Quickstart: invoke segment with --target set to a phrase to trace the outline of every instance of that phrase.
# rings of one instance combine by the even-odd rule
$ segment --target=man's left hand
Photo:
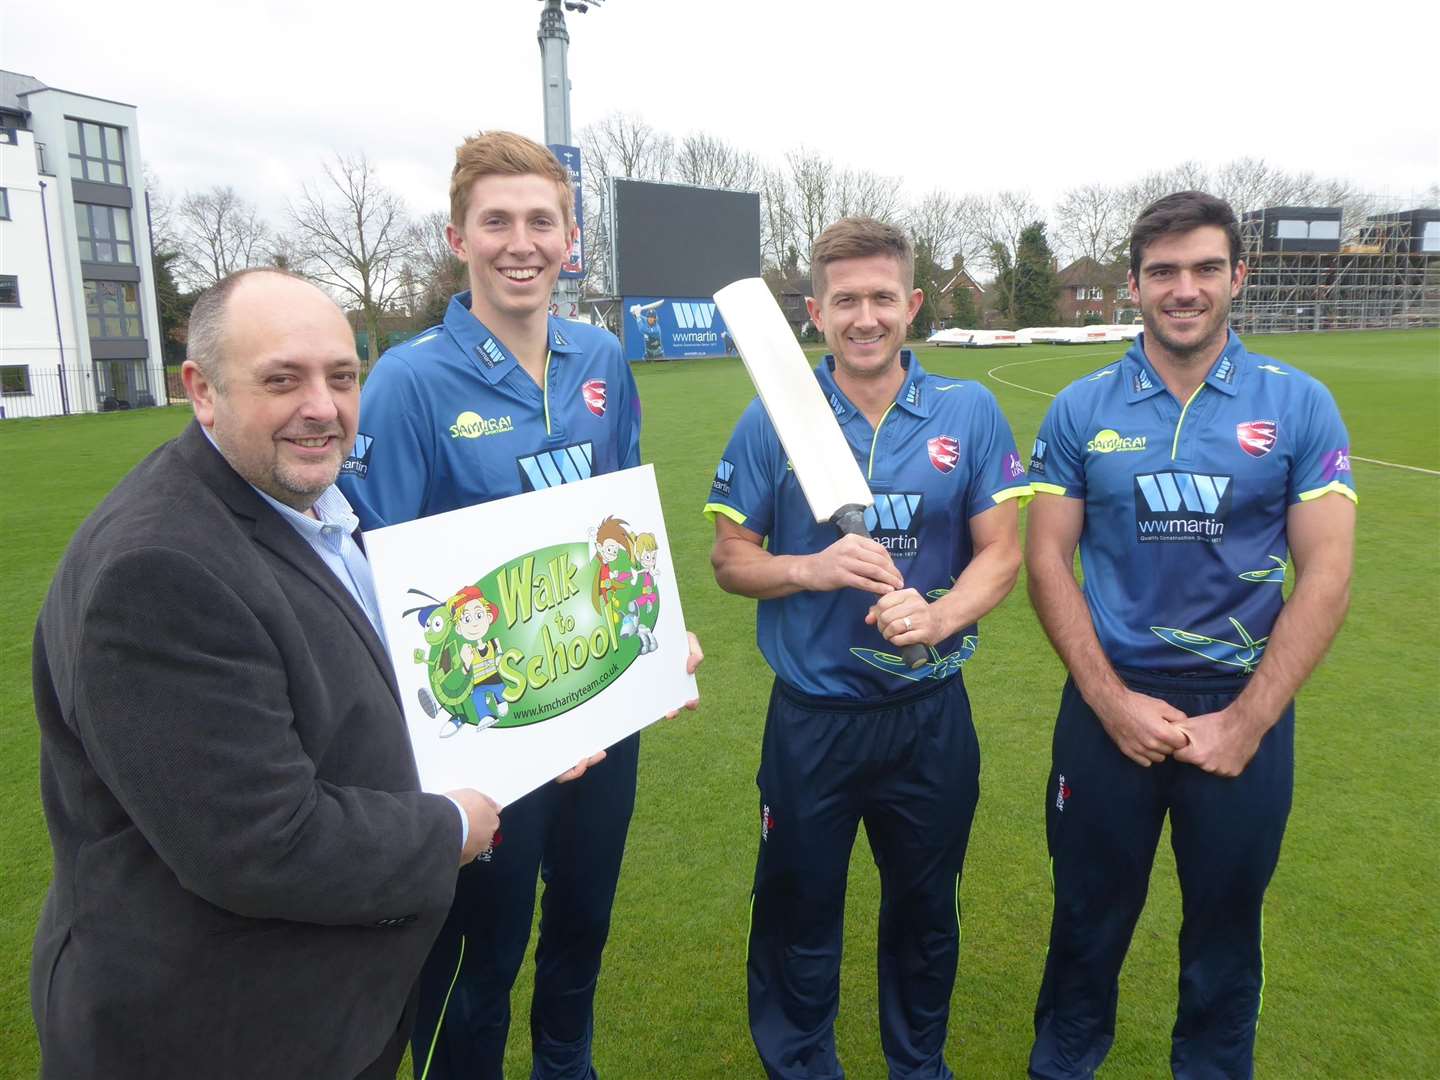
[[[1248,765],[1256,752],[1264,732],[1262,728],[1236,712],[1233,707],[1219,711],[1191,717],[1175,724],[1189,739],[1189,744],[1173,752],[1174,759],[1222,777],[1238,777]]]
[[[875,626],[888,641],[897,646],[915,644],[934,645],[949,635],[934,607],[913,588],[905,588],[880,597],[866,616],[865,623]]]
[[[689,650],[686,665],[687,674],[693,675],[704,658],[704,655],[697,636],[692,632],[687,631],[688,646]],[[684,708],[692,711],[698,708],[699,700],[698,697],[685,703]],[[665,715],[664,719],[669,720],[676,718],[679,714],[679,710],[672,710]]]

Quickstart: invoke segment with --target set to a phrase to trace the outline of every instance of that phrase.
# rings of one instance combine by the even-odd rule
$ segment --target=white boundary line
[[[1054,399],[1056,395],[1045,391],[1015,383],[999,377],[995,372],[1009,368],[1075,355],[1071,354],[1057,354],[998,365],[985,373],[993,380],[1004,385]],[[1434,476],[1440,476],[1440,470],[1430,469],[1352,455],[1352,460]]]

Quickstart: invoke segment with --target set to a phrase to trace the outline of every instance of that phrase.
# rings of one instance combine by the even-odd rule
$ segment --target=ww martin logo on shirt
[[[1162,472],[1136,475],[1134,479],[1134,499],[1138,542],[1185,541],[1219,544],[1223,539],[1231,503],[1232,477],[1224,475],[1209,475],[1184,472]]]

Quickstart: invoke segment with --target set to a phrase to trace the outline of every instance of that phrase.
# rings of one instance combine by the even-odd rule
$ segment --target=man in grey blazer
[[[350,329],[336,306],[315,287],[286,274],[250,271],[221,283],[196,303],[183,378],[197,421],[135,468],[79,528],[61,563],[39,618],[33,652],[34,695],[41,732],[42,799],[54,850],[54,875],[35,939],[31,986],[44,1078],[393,1078],[408,1034],[412,984],[451,903],[457,867],[487,848],[498,823],[495,805],[478,791],[421,794],[396,687],[379,631],[374,588],[349,508],[332,483],[355,438],[359,371]]]

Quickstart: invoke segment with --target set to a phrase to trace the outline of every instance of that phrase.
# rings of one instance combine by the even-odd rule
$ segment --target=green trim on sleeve
[[[1017,498],[1021,500],[1020,506],[1026,505],[1033,496],[1034,490],[1031,484],[1028,483],[1011,488],[1007,488],[995,493],[991,496],[994,503],[998,505],[1008,500]]]
[[[1358,505],[1358,495],[1353,489],[1337,480],[1317,489],[1301,492],[1298,497],[1300,502],[1306,502],[1315,500],[1331,492],[1339,493]]]
[[[1036,481],[1032,481],[1030,485],[1033,494],[1047,494],[1063,496],[1068,495],[1067,489],[1063,486],[1045,483]]]
[[[707,503],[703,510],[704,516],[713,523],[718,513],[732,520],[735,524],[743,526],[747,519],[746,515],[725,504],[713,503]]]

